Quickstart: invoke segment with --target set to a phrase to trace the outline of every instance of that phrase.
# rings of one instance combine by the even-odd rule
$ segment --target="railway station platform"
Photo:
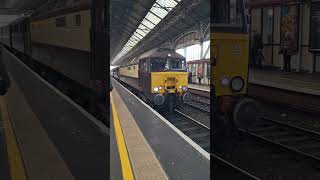
[[[59,180],[66,179],[70,180],[74,179],[87,180],[87,179],[104,180],[109,176],[109,129],[100,123],[93,117],[54,87],[45,81],[21,62],[21,61],[4,49],[1,49],[1,59],[4,63],[11,79],[11,86],[6,95],[0,98],[2,130],[3,134],[1,137],[5,147],[5,151],[4,155],[8,169],[7,173],[11,180],[23,180],[27,179],[38,180]],[[1,175],[1,179],[5,179]]]
[[[307,94],[313,95],[320,96],[320,73],[315,73],[311,74],[305,73],[298,73],[294,72],[290,73],[286,73],[278,70],[270,70],[272,69],[263,70],[251,69],[249,73],[249,83],[254,84],[277,88]]]
[[[112,115],[110,130],[111,144],[116,144],[116,147],[112,147],[111,152],[115,155],[111,155],[115,160],[111,161],[111,168],[121,166],[122,171],[113,173],[113,170],[111,169],[111,175],[113,179],[118,179],[115,177],[133,177],[136,179],[178,179],[190,180],[197,179],[209,179],[210,175],[210,155],[157,112],[121,85],[116,80],[112,79],[113,86],[114,88],[111,93]],[[116,173],[122,173],[120,175]]]
[[[210,86],[208,85],[199,84],[193,83],[189,83],[188,86],[188,88],[197,90],[206,92],[210,92]]]

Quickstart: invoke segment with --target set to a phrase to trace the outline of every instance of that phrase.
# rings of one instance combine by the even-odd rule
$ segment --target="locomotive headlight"
[[[187,87],[185,86],[183,86],[181,87],[182,91],[186,91],[187,89]]]
[[[230,82],[230,79],[226,77],[225,77],[221,79],[221,85],[224,86],[229,86]]]
[[[241,91],[244,87],[245,83],[244,79],[238,76],[236,77],[234,77],[231,81],[231,89],[236,92],[237,92]]]
[[[159,88],[158,87],[154,87],[154,92],[158,92],[159,90]]]

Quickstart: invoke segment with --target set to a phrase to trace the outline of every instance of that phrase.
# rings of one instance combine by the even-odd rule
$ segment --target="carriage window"
[[[65,27],[66,25],[66,17],[64,16],[65,17],[56,18],[56,27]]]
[[[81,24],[81,15],[75,15],[75,24],[76,26],[80,26]]]
[[[136,66],[133,66],[133,68],[134,70]]]

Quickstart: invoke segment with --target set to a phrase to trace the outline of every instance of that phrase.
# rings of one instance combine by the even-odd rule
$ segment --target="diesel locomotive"
[[[191,100],[191,95],[188,91],[188,76],[186,64],[186,59],[172,49],[156,48],[136,57],[128,64],[117,68],[113,70],[113,77],[122,82],[128,85],[140,94],[152,105],[157,107],[161,107],[165,106],[169,108],[169,111],[172,111],[174,107],[179,106],[184,102],[187,102]]]

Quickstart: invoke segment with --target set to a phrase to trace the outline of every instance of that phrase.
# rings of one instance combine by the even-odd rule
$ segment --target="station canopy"
[[[182,0],[156,0],[156,1],[151,8],[138,27],[127,42],[122,49],[117,55],[114,60],[114,62],[115,62],[128,52],[141,40],[158,24],[159,24],[161,20],[167,16],[167,14]]]
[[[175,37],[189,29],[205,19],[209,22],[210,6],[210,1],[206,0],[139,0],[125,1],[111,0],[111,41],[110,48],[111,54],[110,63],[113,65],[119,65],[132,60],[135,56],[158,46],[162,43],[172,40]]]
[[[48,2],[48,0],[1,0],[0,3],[0,15],[20,15],[26,13],[31,12],[35,9],[40,7]]]

